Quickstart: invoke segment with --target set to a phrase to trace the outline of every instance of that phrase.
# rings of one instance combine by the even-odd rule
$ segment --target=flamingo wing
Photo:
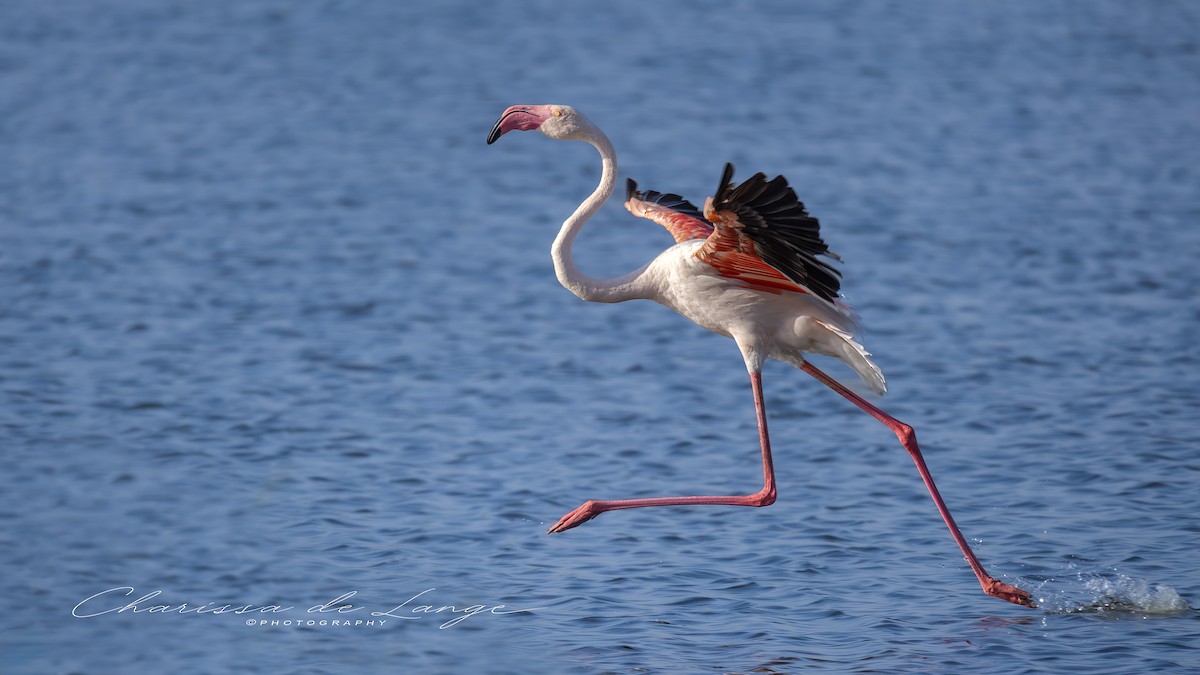
[[[677,243],[695,239],[706,239],[713,233],[713,224],[706,221],[700,209],[676,194],[651,191],[639,192],[635,181],[628,179],[625,206],[633,215],[649,219],[665,227],[672,235]]]
[[[715,228],[695,255],[728,277],[743,280],[752,287],[774,292],[785,290],[810,294],[836,304],[840,286],[840,272],[817,255],[841,260],[820,237],[819,221],[808,213],[783,176],[768,181],[763,173],[758,173],[737,186],[732,185],[733,165],[727,163],[721,182],[714,196],[707,201],[703,215]]]

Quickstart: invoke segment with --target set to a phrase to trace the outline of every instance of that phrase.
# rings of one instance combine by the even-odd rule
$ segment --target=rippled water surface
[[[1200,10],[1186,2],[702,2],[618,3],[118,2],[17,2],[0,5],[0,555],[6,603],[0,615],[0,672],[17,673],[236,672],[943,672],[1133,672],[1199,669],[1200,431]],[[892,434],[799,371],[775,362],[764,373],[781,497],[770,509],[695,507],[614,512],[560,536],[543,534],[549,524],[587,498],[751,492],[761,481],[752,401],[737,348],[653,304],[588,305],[557,285],[547,251],[559,223],[594,186],[600,168],[591,148],[518,133],[486,147],[488,128],[508,104],[572,103],[608,131],[622,157],[622,176],[703,201],[725,162],[789,177],[844,260],[845,289],[893,392],[879,404],[916,427],[949,506],[992,574],[1032,590],[1043,607],[1029,610],[983,596]],[[671,243],[661,227],[629,217],[614,200],[578,240],[579,265],[596,276],[626,273]]]

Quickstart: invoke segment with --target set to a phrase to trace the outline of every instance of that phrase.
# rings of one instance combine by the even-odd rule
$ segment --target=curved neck
[[[593,128],[582,139],[597,148],[602,160],[602,174],[600,182],[595,190],[564,223],[552,246],[551,253],[557,277],[563,286],[584,300],[596,302],[617,302],[638,297],[632,283],[640,274],[641,270],[618,278],[605,280],[590,277],[579,270],[573,259],[572,251],[574,240],[583,226],[603,205],[613,193],[617,175],[617,164],[615,152],[611,143],[604,133]]]

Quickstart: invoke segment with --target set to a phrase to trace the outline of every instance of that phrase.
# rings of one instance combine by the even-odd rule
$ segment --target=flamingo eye
[[[563,113],[562,109],[557,107],[553,108],[552,108],[551,112],[554,117],[561,117]]]

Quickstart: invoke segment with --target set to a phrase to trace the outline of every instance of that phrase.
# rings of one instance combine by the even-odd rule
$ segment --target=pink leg
[[[1036,607],[1029,593],[999,581],[987,574],[962,535],[938,492],[918,446],[914,430],[908,425],[897,420],[857,395],[806,361],[802,369],[884,424],[897,435],[901,443],[912,457],[925,484],[946,524],[970,566],[976,575],[985,593],[1023,606]]]
[[[764,487],[759,492],[744,496],[693,496],[608,500],[590,500],[561,518],[548,532],[557,533],[576,527],[606,511],[642,507],[707,504],[761,507],[775,503],[776,491],[771,453],[768,436],[766,415],[761,383],[761,373],[756,371],[750,374],[757,414],[764,476]]]

